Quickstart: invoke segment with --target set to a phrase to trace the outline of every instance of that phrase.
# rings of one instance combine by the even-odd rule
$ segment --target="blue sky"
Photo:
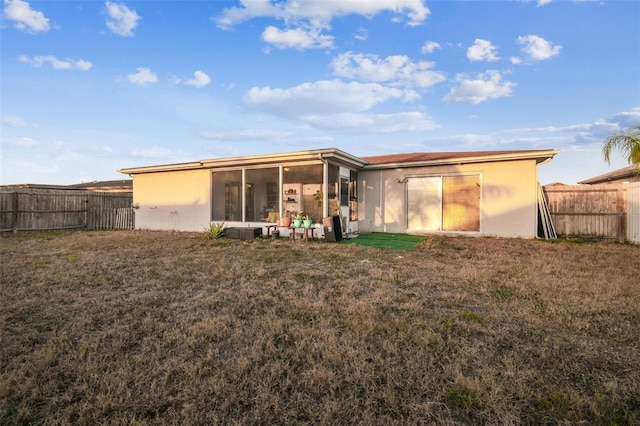
[[[540,168],[541,183],[574,183],[627,165],[618,155],[607,166],[599,150],[608,133],[640,124],[640,1],[423,1],[419,0],[69,1],[2,0],[0,97],[1,117],[0,182],[63,184],[127,178],[116,171],[121,168],[214,158],[335,147],[360,156],[410,152],[560,149],[554,161]]]

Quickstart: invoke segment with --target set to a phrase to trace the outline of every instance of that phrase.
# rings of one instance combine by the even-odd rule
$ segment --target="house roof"
[[[609,172],[595,177],[578,182],[580,184],[597,184],[623,180],[636,177],[639,171],[640,171],[636,165],[631,165],[626,167]]]
[[[135,174],[156,172],[246,166],[275,163],[296,162],[328,159],[341,164],[359,169],[377,169],[399,167],[410,167],[472,163],[495,161],[507,161],[529,159],[535,159],[538,164],[551,160],[558,150],[522,150],[500,151],[450,152],[422,153],[395,154],[375,156],[357,157],[335,148],[322,149],[282,153],[210,159],[186,163],[181,163],[120,169],[119,173]]]
[[[421,165],[438,165],[457,164],[492,161],[504,161],[528,159],[536,159],[537,163],[545,162],[552,159],[554,155],[558,153],[558,150],[511,150],[507,151],[487,151],[453,152],[415,153],[382,155],[378,156],[366,156],[361,158],[367,162],[366,168],[397,167],[402,166],[406,167],[412,165],[416,166]]]
[[[360,168],[367,163],[362,159],[335,148],[327,148],[301,151],[280,153],[208,159],[187,163],[181,163],[120,169],[119,173],[134,174],[168,171],[204,169],[259,165],[274,163],[291,163],[309,161],[325,160],[330,159],[335,162],[353,167]]]
[[[131,179],[125,179],[121,180],[97,181],[79,183],[68,186],[77,189],[86,189],[102,191],[108,190],[115,191],[115,190],[130,191],[132,190],[133,182]]]

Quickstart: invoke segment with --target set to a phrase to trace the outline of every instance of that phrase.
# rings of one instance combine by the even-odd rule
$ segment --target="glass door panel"
[[[407,181],[408,221],[408,231],[432,231],[441,229],[442,215],[441,217],[442,205],[442,177],[423,177],[421,178],[412,178]]]

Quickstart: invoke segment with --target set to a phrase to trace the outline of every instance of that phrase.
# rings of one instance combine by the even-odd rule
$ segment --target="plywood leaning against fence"
[[[548,240],[557,239],[557,235],[554,223],[552,218],[550,209],[548,199],[541,185],[538,183],[538,212],[540,220],[539,221],[542,231],[544,238]]]
[[[131,207],[132,199],[132,193],[108,193],[78,190],[21,188],[0,188],[0,232],[15,232],[78,229],[134,229],[134,214]]]

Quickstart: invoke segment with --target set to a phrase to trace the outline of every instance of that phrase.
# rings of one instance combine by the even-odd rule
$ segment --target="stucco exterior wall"
[[[133,180],[134,204],[139,206],[135,213],[135,229],[190,231],[201,231],[209,225],[211,213],[211,172],[207,170],[188,170],[142,174],[135,174]]]
[[[407,217],[406,180],[414,177],[445,176],[467,174],[475,174],[480,176],[481,187],[480,202],[480,232],[471,232],[467,234],[513,237],[535,238],[537,230],[537,166],[535,160],[521,160],[448,166],[441,166],[363,171],[359,173],[360,198],[358,211],[359,215],[359,228],[361,232],[407,232]]]

